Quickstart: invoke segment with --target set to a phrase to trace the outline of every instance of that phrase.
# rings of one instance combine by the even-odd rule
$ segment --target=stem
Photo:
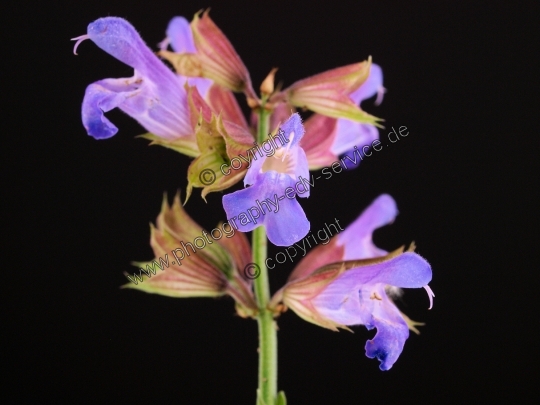
[[[277,330],[272,312],[267,309],[270,298],[270,293],[268,273],[266,265],[267,251],[267,241],[265,228],[261,226],[253,230],[252,237],[253,262],[259,266],[260,270],[260,275],[254,281],[254,287],[257,304],[259,308],[259,313],[257,317],[259,334],[259,366],[258,389],[259,394],[265,405],[274,405],[277,397]],[[268,134],[269,112],[262,107],[258,114],[257,143],[260,144],[265,140]]]

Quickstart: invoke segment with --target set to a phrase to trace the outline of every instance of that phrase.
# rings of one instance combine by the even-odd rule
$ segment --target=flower
[[[158,54],[168,60],[180,75],[208,78],[222,86],[233,91],[245,93],[247,97],[256,98],[247,69],[229,41],[223,33],[215,24],[209,16],[209,9],[200,16],[201,12],[196,13],[190,25],[194,47],[188,48],[173,52],[162,50]]]
[[[357,167],[360,162],[359,158],[355,157],[354,150],[355,146],[362,150],[363,146],[372,144],[379,136],[377,127],[371,123],[356,122],[346,118],[336,118],[319,114],[314,114],[305,122],[306,134],[302,142],[302,146],[305,150],[308,159],[310,170],[315,170],[333,163],[342,155],[348,156],[347,168]],[[348,95],[355,104],[359,104],[364,100],[377,94],[375,104],[380,105],[384,93],[382,69],[377,64],[371,64],[368,77],[359,88]]]
[[[174,17],[169,23],[166,32],[166,38],[158,45],[162,51],[166,51],[169,44],[175,53],[195,53],[196,51],[192,33],[189,22],[183,17]],[[197,77],[187,78],[189,77],[178,75],[184,80],[188,82],[192,86],[196,86],[199,92],[204,98],[213,82],[210,79]]]
[[[245,277],[243,271],[251,261],[251,249],[245,235],[238,233],[229,223],[221,224],[208,233],[189,217],[180,202],[180,195],[177,194],[171,207],[164,196],[161,212],[156,220],[156,228],[151,224],[151,237],[150,242],[156,258],[153,262],[134,262],[140,269],[140,275],[126,276],[131,282],[122,287],[173,297],[213,297],[229,295],[235,299],[237,311],[241,316],[253,316],[257,310],[252,290],[252,280]]]
[[[295,106],[308,109],[326,116],[337,118],[346,118],[358,122],[376,124],[379,119],[368,114],[360,109],[354,99],[351,97],[366,80],[370,74],[371,58],[366,61],[357,63],[333,69],[296,82],[284,90],[270,97],[270,102],[274,103],[286,101]]]
[[[252,155],[253,160],[244,179],[244,184],[251,186],[227,195],[223,196],[223,206],[230,221],[238,221],[237,228],[243,232],[251,231],[262,224],[266,227],[268,238],[273,244],[281,246],[288,246],[303,238],[308,233],[310,225],[303,210],[295,198],[296,194],[302,197],[309,197],[309,184],[306,179],[309,174],[306,156],[299,143],[305,133],[300,116],[295,112],[279,129],[281,145],[273,149],[273,156],[266,156],[260,155],[258,159],[254,151]],[[270,138],[260,146],[266,151],[265,147],[272,143]],[[277,135],[272,140],[276,142]]]
[[[414,245],[406,252],[401,248],[389,254],[375,246],[372,241],[372,232],[377,228],[393,221],[397,213],[395,202],[389,195],[381,195],[360,216],[356,221],[335,237],[326,245],[319,245],[304,258],[291,274],[287,283],[272,299],[270,306],[278,313],[281,309],[277,303],[281,302],[308,322],[336,331],[340,328],[349,329],[348,326],[365,325],[367,329],[377,328],[377,333],[373,339],[368,341],[365,346],[367,358],[379,358],[381,371],[390,369],[402,351],[409,332],[417,324],[401,313],[388,295],[396,293],[401,288],[417,288],[424,287],[428,293],[431,308],[434,295],[428,284],[432,276],[431,268],[427,261],[412,251]]]
[[[187,93],[180,78],[167,68],[146,45],[132,25],[124,19],[116,17],[105,17],[88,24],[87,34],[76,38],[74,53],[82,40],[90,39],[103,50],[135,69],[134,77],[128,78],[100,80],[87,87],[82,107],[82,120],[88,134],[97,139],[106,139],[116,134],[118,130],[103,114],[117,107],[134,118],[144,127],[157,136],[169,140],[179,141],[181,146],[189,155],[196,156],[198,152],[188,107]]]

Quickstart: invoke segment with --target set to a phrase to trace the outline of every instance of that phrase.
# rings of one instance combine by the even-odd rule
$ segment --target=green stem
[[[270,298],[269,278],[266,265],[267,251],[267,241],[265,228],[261,226],[253,230],[252,238],[253,262],[259,266],[260,270],[260,275],[254,281],[255,296],[259,309],[259,313],[257,318],[259,334],[259,366],[258,389],[259,394],[265,405],[274,405],[277,397],[277,330],[272,312],[267,309]],[[262,107],[258,114],[257,143],[260,144],[268,137],[269,112]]]

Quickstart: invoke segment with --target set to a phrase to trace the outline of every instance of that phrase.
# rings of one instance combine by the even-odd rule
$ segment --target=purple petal
[[[336,129],[336,135],[331,147],[331,152],[336,155],[340,155],[346,152],[346,154],[350,156],[350,158],[357,161],[357,163],[351,162],[347,158],[347,165],[352,167],[351,163],[357,166],[360,162],[359,158],[355,159],[356,155],[353,155],[355,145],[364,158],[363,146],[367,145],[371,147],[373,141],[379,138],[378,129],[374,126],[367,124],[362,124],[344,119],[338,119]]]
[[[196,53],[196,48],[194,43],[192,31],[189,23],[184,17],[174,17],[169,23],[166,32],[167,37],[174,52],[179,53]],[[203,98],[205,98],[213,82],[211,79],[195,77],[189,78],[181,76],[185,82],[186,80],[190,86],[195,86]]]
[[[245,232],[250,231],[261,225],[265,225],[269,240],[274,244],[280,246],[288,246],[302,239],[309,232],[309,222],[295,197],[291,199],[284,196],[285,188],[294,186],[296,182],[288,175],[271,171],[259,175],[253,185],[242,190],[223,196],[223,205],[229,221],[234,220],[240,231]]]
[[[250,163],[251,165],[247,171],[243,181],[245,186],[254,184],[257,181],[258,177],[262,172],[262,167],[266,159],[270,159],[274,157],[267,157],[266,155],[260,156],[254,149],[250,149],[254,152],[252,153],[247,153],[246,159],[251,159]]]
[[[174,17],[169,23],[166,32],[167,37],[169,38],[170,44],[174,52],[179,53],[196,53],[196,48],[193,39],[193,37],[189,22],[185,18],[181,17]]]
[[[387,194],[383,194],[376,198],[362,213],[359,217],[342,232],[337,236],[338,242],[338,246],[345,246],[344,260],[355,260],[385,256],[387,252],[378,248],[373,244],[372,237],[372,233],[376,229],[393,222],[398,213],[397,207],[393,198]]]
[[[263,155],[263,158],[256,152],[248,152],[246,158],[251,159],[250,166],[244,178],[244,185],[254,184],[257,180],[260,174],[272,172],[282,175],[288,175],[296,183],[301,182],[304,186],[300,186],[302,191],[297,194],[305,198],[309,197],[310,192],[308,182],[310,181],[308,160],[304,150],[298,144],[294,142],[295,134],[293,141],[285,145],[286,154],[281,147],[277,148],[283,153],[283,157],[278,157],[278,153],[272,156]],[[300,139],[303,135],[304,129],[298,114],[293,114],[281,128],[285,128],[284,134],[290,134],[295,131],[300,134]],[[283,195],[285,189],[282,189],[279,196]],[[303,182],[301,178],[305,179]]]
[[[358,105],[361,101],[371,97],[383,91],[383,77],[382,70],[379,65],[373,64],[371,66],[370,74],[366,81],[354,92],[350,94],[350,98]]]
[[[193,136],[191,126],[188,119],[187,105],[180,102],[184,96],[181,92],[174,98],[166,98],[167,92],[159,89],[145,78],[136,76],[131,78],[113,79],[107,79],[96,82],[87,87],[82,106],[82,121],[89,135],[97,139],[105,139],[114,135],[118,130],[103,114],[117,107],[135,119],[145,128],[156,135],[168,139],[173,139],[183,136]]]
[[[287,144],[287,147],[291,148],[297,145],[303,136],[305,132],[301,117],[298,113],[293,113],[290,117],[285,123],[281,124],[279,130],[283,132],[283,136],[291,141]],[[292,140],[291,140],[291,136],[294,132],[294,136]]]
[[[82,107],[82,118],[83,124],[88,134],[92,136],[96,139],[106,139],[112,137],[118,132],[118,128],[105,117],[104,112],[107,112],[123,103],[128,96],[138,91],[135,87],[131,92],[127,90],[119,93],[109,90],[99,82],[87,86]]]
[[[370,325],[366,325],[368,329],[377,328],[377,332],[374,338],[366,342],[365,350],[367,358],[377,358],[380,362],[379,368],[384,371],[390,369],[396,361],[403,350],[404,344],[409,335],[408,326],[395,305],[384,294],[382,300],[375,303],[373,311],[372,322]],[[382,294],[384,293],[382,288]]]
[[[342,285],[344,289],[360,290],[365,285],[370,285],[381,284],[404,288],[419,288],[428,284],[432,277],[431,267],[427,261],[417,254],[412,252],[406,252],[386,261],[371,265],[350,269],[333,282]]]
[[[321,315],[337,323],[345,325],[370,325],[374,302],[364,297],[370,297],[371,291],[362,291],[362,287],[357,286],[356,283],[342,282],[340,277],[328,285],[312,302],[315,307]]]
[[[311,179],[309,173],[309,167],[307,157],[302,147],[296,146],[294,151],[291,151],[291,153],[294,157],[295,162],[296,162],[294,171],[296,179],[299,180],[302,178],[309,182]],[[306,198],[310,196],[310,190],[309,186],[306,181],[302,181],[307,191],[303,193],[299,193],[298,196]]]
[[[275,215],[268,215],[265,222],[268,238],[275,246],[290,246],[304,238],[308,233],[310,229],[310,224],[302,208],[296,199],[291,199],[285,198],[280,204],[280,211]]]

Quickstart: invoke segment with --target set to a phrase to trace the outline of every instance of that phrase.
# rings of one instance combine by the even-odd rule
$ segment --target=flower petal
[[[373,96],[381,94],[380,98],[382,99],[382,93],[384,92],[383,81],[383,75],[382,70],[380,66],[376,64],[372,64],[371,66],[369,75],[365,82],[356,90],[350,94],[350,98],[356,103],[359,104],[360,102]],[[380,102],[376,103],[380,105]]]
[[[87,31],[89,37],[97,46],[124,63],[134,68],[140,75],[148,78],[154,82],[162,82],[169,85],[178,86],[178,82],[173,72],[168,69],[147,46],[133,26],[127,21],[121,18],[115,17],[105,17],[97,20],[89,24]]]
[[[125,91],[120,92],[109,89],[114,83],[113,79],[109,79],[94,83],[88,86],[86,90],[82,106],[82,120],[87,133],[97,139],[106,139],[112,137],[118,132],[118,128],[105,117],[104,113],[109,111],[119,106],[131,95],[136,94],[139,90],[134,86],[125,86]]]
[[[359,217],[342,232],[336,236],[338,242],[338,246],[344,246],[345,250],[344,256],[342,260],[355,260],[385,256],[387,252],[378,248],[373,244],[372,233],[376,229],[393,222],[398,213],[397,207],[393,198],[390,195],[384,194],[376,198],[362,213]]]
[[[293,113],[287,121],[280,125],[280,129],[283,133],[283,138],[290,140],[286,147],[291,148],[298,145],[304,135],[305,130],[302,124],[302,119],[298,113]]]
[[[371,324],[367,325],[368,329],[377,328],[377,332],[374,338],[366,342],[365,350],[367,358],[377,358],[380,362],[380,370],[389,370],[397,360],[403,349],[405,342],[409,335],[408,326],[398,309],[385,295],[381,295],[382,301],[374,302]]]
[[[297,242],[306,236],[310,229],[310,224],[303,210],[297,200],[285,198],[280,204],[280,211],[274,215],[269,215],[266,219],[265,224],[267,232],[268,238],[274,245],[281,246],[289,246]]]
[[[337,323],[348,325],[356,325],[363,324],[368,326],[372,323],[371,317],[377,306],[383,298],[387,297],[384,289],[385,285],[409,288],[419,288],[427,284],[431,278],[431,269],[428,263],[416,253],[406,252],[388,260],[384,260],[371,264],[363,264],[358,267],[353,267],[345,271],[333,281],[313,299],[313,306],[325,317]],[[344,265],[350,266],[352,262],[345,262]],[[317,270],[314,275],[322,270]]]
[[[166,35],[174,52],[179,53],[195,53],[196,50],[189,22],[183,17],[178,17],[171,18],[166,31]]]
[[[359,158],[355,159],[353,154],[355,145],[361,152],[364,145],[371,146],[371,143],[378,138],[378,129],[373,125],[357,123],[346,119],[338,119],[337,122],[336,134],[330,150],[334,155],[338,156],[343,154],[348,155],[352,158],[353,161],[359,162],[353,164],[357,166],[360,162]]]
[[[309,232],[309,223],[302,209],[295,198],[289,199],[284,196],[284,192],[287,187],[294,187],[294,181],[288,174],[280,174],[274,171],[270,171],[259,175],[253,185],[242,190],[223,196],[223,205],[229,221],[235,220],[239,230],[243,232],[250,231],[261,225],[265,225],[269,240],[274,244],[280,246],[288,246],[302,239]]]
[[[376,284],[389,285],[404,288],[420,288],[428,284],[432,277],[432,272],[429,263],[418,254],[411,252],[406,252],[387,260],[382,260],[376,263],[350,269],[338,278],[336,282],[357,290],[361,289],[363,285],[372,285]]]
[[[371,292],[362,293],[362,287],[355,282],[351,283],[349,278],[342,279],[346,273],[344,273],[325,288],[318,296],[313,299],[313,305],[325,318],[330,319],[334,322],[345,325],[368,325],[371,321],[371,315],[374,303],[373,300],[365,300],[365,296],[369,296]]]

